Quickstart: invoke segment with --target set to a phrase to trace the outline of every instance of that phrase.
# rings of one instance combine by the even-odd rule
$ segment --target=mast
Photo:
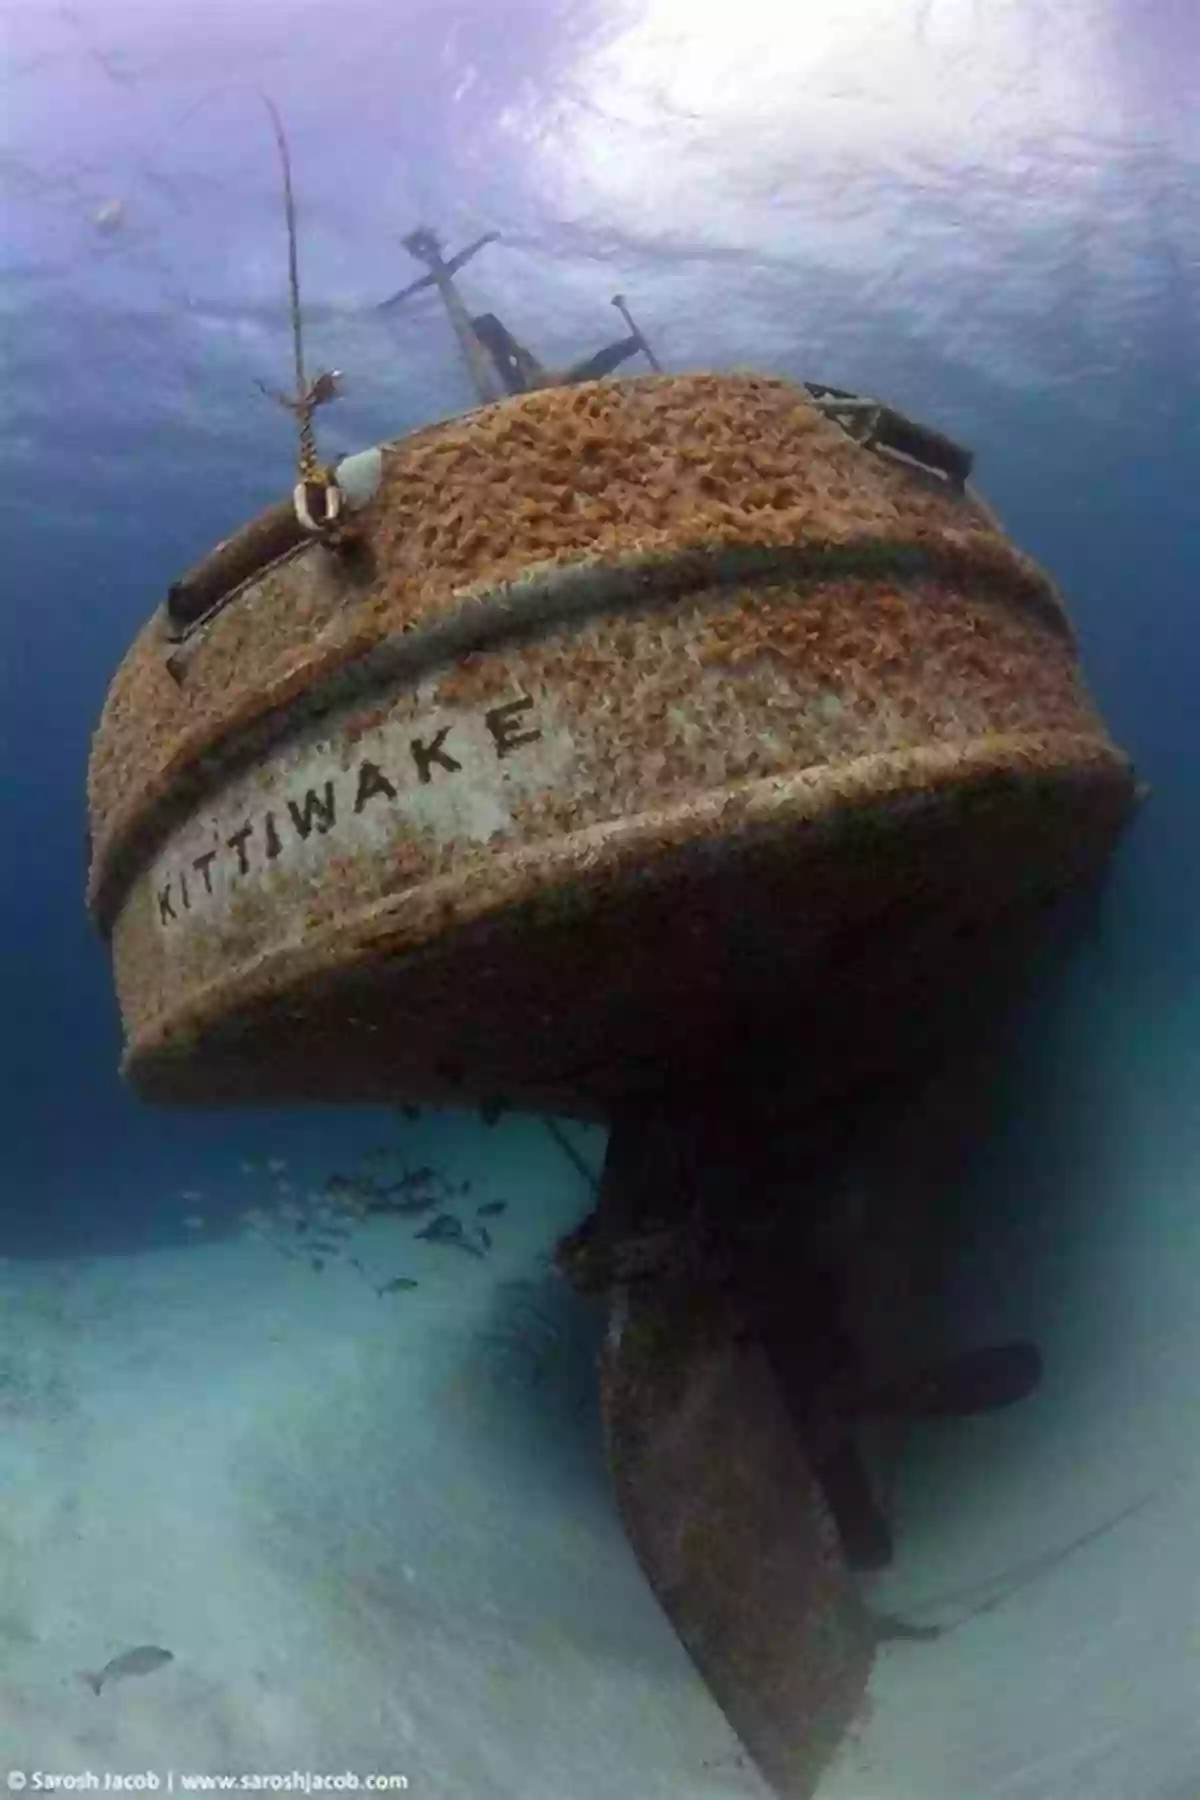
[[[454,330],[478,400],[485,405],[499,398],[484,350],[474,330],[465,305],[452,278],[478,251],[498,238],[500,233],[490,231],[446,261],[437,234],[429,227],[419,227],[401,240],[411,254],[426,264],[429,272],[380,304],[376,310],[389,311],[414,294],[429,287],[437,289]]]

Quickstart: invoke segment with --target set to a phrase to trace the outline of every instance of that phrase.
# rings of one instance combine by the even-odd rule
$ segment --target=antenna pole
[[[298,266],[298,237],[289,150],[279,113],[270,98],[264,94],[263,100],[270,116],[281,159],[289,253],[289,288],[295,372],[295,403],[301,405],[306,392]]]
[[[663,373],[662,368],[641,331],[633,319],[622,295],[617,293],[613,298],[611,303],[621,314],[632,335],[637,338],[640,347],[651,367],[657,373]]]
[[[294,491],[294,507],[302,527],[329,542],[340,541],[342,497],[334,475],[323,467],[317,453],[313,416],[316,408],[337,396],[339,376],[336,371],[324,373],[310,385],[305,375],[298,265],[298,236],[289,149],[279,112],[266,94],[261,96],[270,117],[281,158],[289,257],[289,293],[294,362],[295,389],[292,397],[262,389],[293,413],[298,428],[298,483]]]

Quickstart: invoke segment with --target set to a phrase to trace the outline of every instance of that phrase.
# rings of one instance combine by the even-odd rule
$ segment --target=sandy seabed
[[[228,1233],[184,1247],[131,1255],[0,1265],[0,1768],[61,1775],[189,1775],[385,1774],[408,1777],[408,1791],[440,1800],[605,1800],[616,1793],[723,1800],[766,1793],[658,1609],[627,1547],[607,1495],[591,1379],[595,1325],[538,1262],[556,1225],[543,1206],[536,1223],[517,1223],[485,1261],[444,1245],[389,1239],[393,1221],[367,1223],[355,1248],[377,1274],[401,1265],[417,1287],[381,1296],[346,1265],[316,1272],[262,1241]],[[79,1674],[140,1643],[170,1650],[170,1664],[92,1692]]]

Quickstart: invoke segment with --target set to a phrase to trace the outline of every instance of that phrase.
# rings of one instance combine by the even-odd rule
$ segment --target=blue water
[[[427,219],[455,244],[493,227],[503,233],[463,280],[553,364],[615,336],[610,294],[624,291],[668,369],[751,366],[877,393],[973,446],[980,489],[1066,592],[1095,696],[1153,793],[1122,850],[1098,919],[1073,958],[1032,992],[998,1115],[958,1200],[962,1261],[948,1303],[970,1318],[1033,1330],[1061,1373],[1021,1454],[1034,1472],[1030,1517],[1073,1528],[1092,1499],[1114,1513],[1144,1487],[1191,1481],[1200,1442],[1194,1399],[1200,1150],[1200,832],[1197,828],[1200,544],[1200,134],[1193,103],[1200,58],[1200,11],[1168,0],[992,5],[870,0],[791,17],[783,7],[711,9],[649,0],[629,6],[207,8],[190,19],[113,5],[7,6],[0,149],[3,605],[0,621],[0,909],[6,1052],[0,1105],[1,1255],[15,1260],[119,1258],[193,1245],[181,1193],[203,1191],[207,1231],[225,1239],[245,1203],[238,1165],[275,1155],[319,1180],[398,1127],[378,1114],[152,1112],[124,1092],[106,953],[83,912],[84,781],[89,739],[113,668],[170,581],[217,539],[291,484],[288,422],[254,387],[289,379],[278,170],[257,89],[277,100],[293,138],[313,367],[342,367],[348,397],[321,419],[327,452],[355,449],[470,403],[445,323],[430,304],[385,325],[368,308],[413,275],[397,237]],[[1099,1707],[1073,1747],[1044,1718],[1038,1756],[939,1744],[936,1697],[910,1701],[927,1726],[888,1738],[891,1774],[872,1795],[1189,1800],[1200,1793],[1200,1753],[1182,1703],[1156,1715],[1148,1692],[1180,1676],[1200,1545],[1179,1525],[1161,1570],[1151,1544],[1129,1549],[1127,1643],[1170,1642],[1170,1675],[1141,1653],[1070,1692]],[[491,1139],[450,1115],[420,1126],[429,1153],[494,1174],[509,1195],[527,1179],[546,1229],[530,1226],[529,1253],[588,1205],[588,1193],[535,1124]],[[1027,1658],[1052,1657],[1053,1620],[1030,1623]],[[1106,1788],[1087,1757],[1104,1732],[1113,1737]],[[1119,1697],[1135,1662],[1150,1687]]]

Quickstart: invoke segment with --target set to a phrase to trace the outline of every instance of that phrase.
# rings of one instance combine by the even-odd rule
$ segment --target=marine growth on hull
[[[149,1096],[185,1100],[485,1096],[600,1115],[662,1085],[694,1091],[816,1035],[829,1077],[840,1058],[891,1058],[916,992],[953,1006],[1024,935],[1046,901],[1100,867],[1133,803],[1134,781],[1088,696],[1059,597],[965,490],[856,442],[795,385],[769,377],[707,375],[600,381],[514,397],[381,448],[377,484],[337,546],[309,537],[251,573],[182,647],[166,643],[162,613],[149,621],[114,679],[92,752],[92,908],[110,939],[132,1082]]]

